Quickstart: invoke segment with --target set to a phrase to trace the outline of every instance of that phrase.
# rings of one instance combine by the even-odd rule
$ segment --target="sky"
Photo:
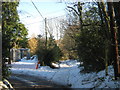
[[[65,10],[66,6],[64,2],[62,3],[59,2],[59,0],[55,1],[56,0],[51,1],[37,0],[32,0],[33,2],[33,3],[30,1],[26,1],[26,2],[23,0],[21,0],[17,9],[18,11],[19,17],[20,15],[20,20],[25,26],[28,30],[28,37],[39,35],[39,34],[44,35],[45,25],[44,26],[45,20],[43,19],[47,18],[47,21],[48,19],[50,24],[50,22],[53,23],[53,19],[56,19],[57,17],[60,18],[64,18],[66,16],[66,12]],[[34,2],[35,6],[33,4]],[[35,7],[36,5],[37,9]],[[39,12],[37,10],[38,8]],[[54,31],[53,31],[54,33],[56,32]]]

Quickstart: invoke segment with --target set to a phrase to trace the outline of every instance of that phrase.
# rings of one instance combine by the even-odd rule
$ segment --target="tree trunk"
[[[79,22],[80,30],[82,30],[83,26],[82,13],[82,6],[80,2],[78,2],[77,5],[77,10],[74,8],[70,6],[66,6],[71,9],[77,14],[79,18]]]
[[[119,4],[120,6],[120,1],[118,2],[113,2],[114,9],[116,22],[117,23],[118,33],[118,45],[120,45],[120,9]],[[120,51],[120,48],[119,49]],[[119,53],[120,53],[120,52],[119,51]]]
[[[83,26],[82,13],[82,7],[80,2],[78,2],[78,7],[79,19],[80,28],[82,31]]]
[[[117,31],[114,19],[113,5],[113,3],[111,2],[107,2],[108,7],[108,11],[110,18],[110,28],[111,32],[112,46],[113,56],[114,64],[114,68],[115,80],[117,80],[119,67],[118,53],[118,48],[117,35],[116,31],[117,33]]]
[[[101,19],[102,30],[103,28],[105,35],[105,42],[104,40],[105,46],[105,73],[107,77],[108,73],[108,64],[109,58],[110,44],[110,27],[109,20],[106,8],[104,3],[105,2],[101,0],[101,2],[98,2],[98,7]],[[104,27],[105,24],[105,29]],[[104,22],[105,22],[105,23],[104,24]]]
[[[101,5],[100,5],[100,2],[97,2],[99,13],[101,19],[101,25],[103,26],[104,25],[104,22],[103,22],[104,20],[103,20],[103,16],[102,13],[103,13],[101,9]],[[102,27],[102,28],[104,28]]]
[[[120,45],[120,6],[119,8],[120,2],[120,1],[118,2],[113,2],[114,9],[115,15],[115,17],[117,25],[118,35],[117,33],[118,39],[118,45]],[[118,52],[120,55],[120,46],[118,48]],[[118,71],[120,77],[120,65],[119,66],[119,73]],[[120,64],[120,62],[118,63]]]
[[[105,73],[107,77],[108,73],[108,62],[109,56],[108,58],[109,48],[109,42],[106,38],[105,43]]]

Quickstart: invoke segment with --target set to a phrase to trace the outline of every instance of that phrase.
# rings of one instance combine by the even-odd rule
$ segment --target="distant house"
[[[11,54],[10,57],[12,61],[18,61],[22,59],[23,57],[27,57],[27,59],[30,59],[30,49],[26,48],[22,48],[16,49],[17,48],[12,48],[10,51]]]

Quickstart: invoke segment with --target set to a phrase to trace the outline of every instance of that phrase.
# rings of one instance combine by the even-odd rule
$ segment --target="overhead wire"
[[[30,17],[31,19],[31,16],[27,16],[29,17],[26,16],[26,18],[25,17],[21,19],[24,19],[29,18]],[[37,18],[41,16],[37,16],[35,17],[34,15],[34,18]],[[45,13],[48,14],[53,14],[51,13]],[[60,15],[63,16],[65,15]],[[57,17],[59,17],[58,15]],[[64,10],[64,9],[63,8],[63,10]],[[59,11],[58,10],[58,12],[59,12]],[[54,13],[54,12],[53,11],[53,13]]]
[[[37,7],[32,0],[31,1],[32,3],[42,18],[44,19],[43,15],[41,14]],[[27,18],[32,18],[31,15],[34,17],[33,15],[29,13],[26,11],[26,14],[30,15],[28,16],[27,16],[21,19],[21,20],[24,19],[25,20]],[[62,16],[57,16],[59,17],[50,18],[49,20],[54,19]],[[35,23],[30,23],[30,24],[34,24]],[[38,16],[39,17],[35,17],[36,18],[40,17]],[[58,10],[57,12],[59,12]],[[61,15],[63,16],[65,15]],[[36,23],[38,22],[34,22]],[[50,14],[50,13],[49,12],[49,14]]]
[[[65,16],[67,15],[61,15],[56,17],[50,18],[46,19],[48,20],[50,20],[54,19]]]
[[[44,18],[36,6],[32,0],[31,1],[32,3],[40,15],[43,19],[44,19]]]
[[[44,18],[40,11],[38,9],[34,2],[31,0],[32,3],[42,18]],[[28,11],[30,10],[28,10],[24,12],[26,12],[26,14],[30,15],[28,16],[26,16],[26,18],[28,18],[32,16],[32,17],[37,18],[40,16],[35,17],[37,16],[32,15],[32,14],[27,12]],[[64,10],[66,9],[61,9],[61,10],[48,13],[45,14],[50,14],[57,13],[63,10]],[[25,6],[21,4],[23,8]],[[25,16],[24,18],[21,19],[25,19]],[[27,8],[26,7],[26,9],[27,9]]]
[[[45,22],[43,21],[37,21],[37,22],[25,24],[25,25],[29,25],[34,24],[40,22]]]
[[[24,10],[21,11],[23,11],[32,16],[34,15],[29,12],[26,11],[31,11],[31,9],[24,7],[27,5],[22,5],[25,3],[21,3],[23,4],[20,4],[22,8],[25,8],[25,12]],[[26,3],[29,4],[31,3]],[[31,6],[30,4],[29,6]]]
[[[57,17],[51,18],[46,19],[48,20],[57,19],[57,18],[65,16],[66,15],[62,15]],[[41,20],[42,21],[38,21],[33,23],[28,23],[24,25],[29,25],[34,24],[40,22],[45,22]]]
[[[38,9],[37,7],[32,0],[31,1],[32,3],[35,8],[40,15],[43,19],[44,21],[45,19],[41,13]],[[49,20],[55,19],[66,15],[60,15],[62,16],[58,16],[53,18],[46,19]],[[34,24],[40,22],[44,22],[42,21],[37,21],[37,22],[25,24],[25,25],[29,25]],[[47,30],[49,34],[51,34],[49,30]],[[49,29],[48,25],[45,26]],[[32,16],[33,16],[33,15],[32,14]]]

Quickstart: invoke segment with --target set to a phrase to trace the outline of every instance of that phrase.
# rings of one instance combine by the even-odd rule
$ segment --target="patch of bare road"
[[[54,90],[52,89],[62,90],[71,89],[67,86],[65,86],[57,84],[56,83],[49,80],[45,79],[41,77],[32,76],[32,75],[17,74],[12,74],[10,78],[8,79],[14,88],[16,90],[32,90],[40,88],[41,89],[45,89],[50,90],[48,89]]]

